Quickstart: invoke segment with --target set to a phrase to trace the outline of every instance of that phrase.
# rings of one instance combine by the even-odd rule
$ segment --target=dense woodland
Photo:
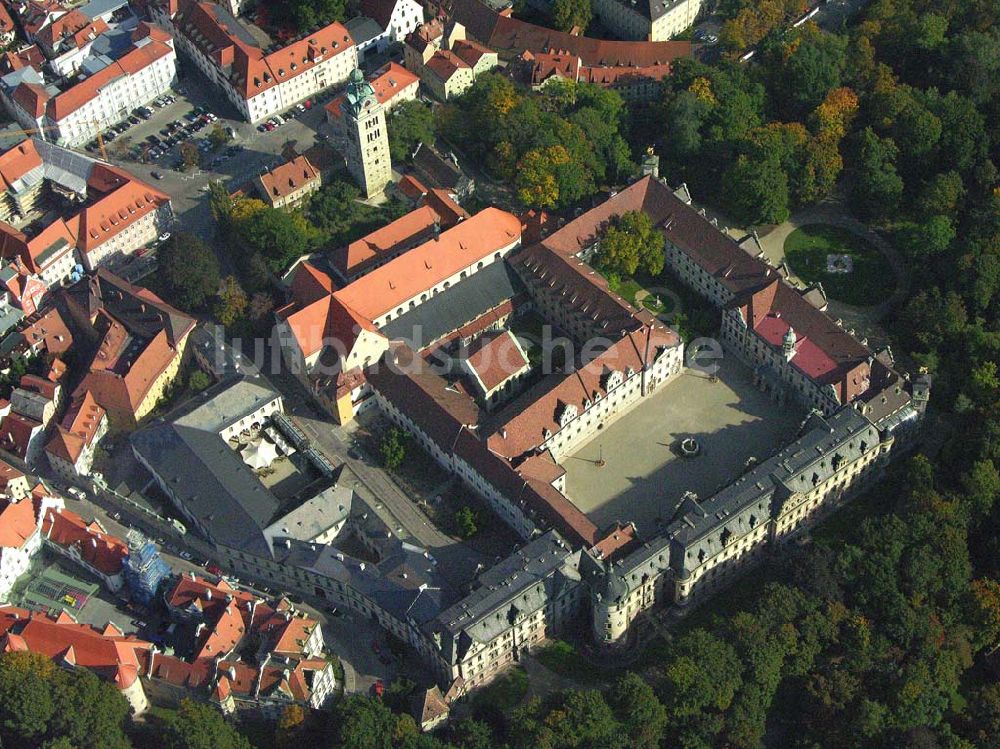
[[[494,177],[509,184],[526,206],[566,209],[586,203],[602,188],[625,181],[648,145],[656,145],[663,175],[746,224],[772,223],[833,193],[895,243],[914,269],[912,297],[889,323],[897,356],[926,367],[935,377],[926,449],[816,534],[814,542],[737,583],[722,616],[703,614],[647,648],[635,666],[640,675],[595,671],[594,688],[524,701],[513,676],[471,703],[467,716],[433,737],[420,735],[399,701],[350,697],[322,716],[284,715],[280,730],[234,732],[209,710],[190,705],[126,736],[124,706],[112,689],[86,674],[72,674],[19,653],[0,656],[0,738],[5,746],[92,747],[138,746],[223,747],[308,745],[345,749],[626,749],[738,747],[910,747],[914,749],[1000,747],[1000,667],[988,657],[1000,642],[1000,374],[1000,178],[1000,3],[995,0],[877,0],[843,33],[833,36],[809,27],[780,33],[781,22],[752,24],[748,14],[794,15],[781,3],[732,2],[733,15],[760,37],[756,64],[681,62],[657,102],[630,113],[615,95],[583,85],[532,97],[497,76],[484,76],[463,99],[446,108],[438,123],[441,134],[480,160]],[[218,214],[245,241],[262,277],[279,267],[262,254],[270,237],[296,231],[253,205],[253,211]],[[320,241],[311,232],[342,232],[343,194],[322,194],[307,210],[306,245]],[[212,304],[217,291],[205,285],[195,306]]]

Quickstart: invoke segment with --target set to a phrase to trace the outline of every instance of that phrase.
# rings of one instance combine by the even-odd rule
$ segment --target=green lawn
[[[787,262],[793,273],[807,283],[821,282],[829,297],[852,305],[869,306],[877,304],[883,300],[893,291],[894,275],[887,261],[872,245],[845,229],[829,225],[817,224],[798,228],[785,239],[784,250]],[[829,254],[849,254],[853,261],[853,270],[849,273],[831,273],[827,271],[827,258]]]

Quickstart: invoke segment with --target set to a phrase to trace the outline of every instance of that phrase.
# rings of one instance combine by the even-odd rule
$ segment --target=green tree
[[[213,127],[209,133],[208,138],[213,148],[217,149],[231,141],[232,137],[226,128],[217,123]]]
[[[476,513],[470,506],[466,505],[456,510],[453,516],[453,521],[457,535],[461,538],[466,539],[475,535],[478,531],[478,518]]]
[[[250,749],[252,744],[233,725],[229,723],[215,707],[207,704],[184,699],[176,713],[165,720],[160,735],[163,746],[167,749]]]
[[[470,718],[464,718],[453,723],[449,731],[449,741],[460,749],[494,749],[495,741],[492,730],[486,723]]]
[[[238,222],[236,228],[244,242],[261,254],[270,272],[277,274],[282,272],[302,255],[307,253],[318,239],[318,232],[306,222],[301,214],[278,209],[266,208],[253,213],[245,219]]]
[[[226,276],[220,285],[214,311],[217,318],[221,324],[228,328],[238,321],[243,319],[249,305],[249,299],[237,280],[234,276]]]
[[[196,144],[190,141],[186,141],[179,146],[179,152],[181,157],[182,169],[187,170],[194,169],[198,167],[200,163],[200,152]]]
[[[393,749],[396,721],[391,711],[379,701],[360,695],[351,695],[337,704],[334,710],[334,719],[339,749]]]
[[[123,731],[130,710],[128,702],[112,685],[99,679],[94,673],[84,669],[69,671],[58,669],[53,673],[52,688],[54,708],[50,729],[52,735],[70,741],[76,747],[96,749],[130,749],[130,743]]]
[[[402,464],[406,454],[406,433],[402,430],[392,426],[383,436],[380,445],[380,450],[384,466],[390,470],[397,470]]]
[[[40,654],[25,652],[13,652],[0,656],[0,725],[5,746],[9,741],[14,745],[30,745],[46,735],[57,705],[52,694],[51,681],[55,668],[51,660]]]
[[[665,734],[668,718],[666,709],[656,696],[651,686],[635,673],[628,673],[617,681],[609,692],[609,702],[618,720],[628,733],[630,749],[658,749]]]
[[[776,224],[784,222],[790,214],[789,205],[790,201],[789,178],[776,159],[757,162],[744,155],[739,157],[736,162],[723,176],[723,190],[728,206],[736,218],[748,224]]]
[[[188,377],[188,388],[190,391],[195,393],[203,391],[211,385],[211,379],[205,372],[199,369],[194,369]]]
[[[575,28],[583,30],[587,28],[593,16],[593,12],[590,0],[553,0],[551,11],[552,20],[556,29],[563,31],[569,31]]]
[[[896,170],[896,161],[899,150],[890,138],[881,138],[869,127],[862,132],[860,137],[857,173],[854,183],[854,195],[858,210],[867,216],[876,217],[890,214],[898,205],[903,192],[903,182]]]
[[[608,271],[633,276],[639,271],[656,277],[662,272],[665,260],[663,235],[654,228],[648,214],[640,211],[631,211],[623,214],[612,222],[605,230],[600,240],[599,261],[602,267]]]
[[[390,114],[387,125],[391,158],[394,163],[402,163],[410,161],[410,157],[420,143],[431,144],[434,140],[434,121],[433,110],[421,101],[411,100],[396,106]]]
[[[159,277],[167,287],[168,301],[185,310],[199,310],[205,307],[209,299],[215,295],[220,283],[220,270],[218,261],[212,249],[191,233],[175,233],[159,249],[157,255]]]

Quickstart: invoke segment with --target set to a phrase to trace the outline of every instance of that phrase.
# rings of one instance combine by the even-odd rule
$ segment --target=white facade
[[[55,130],[45,131],[45,138],[70,146],[82,144],[92,140],[98,131],[113,125],[127,118],[133,110],[166,93],[176,81],[176,52],[169,42],[170,52],[134,73],[121,75],[112,79],[97,89],[96,95],[89,98],[79,107],[61,119],[55,120],[46,115],[44,123]]]
[[[397,0],[393,9],[387,31],[391,40],[395,42],[402,42],[408,34],[416,30],[423,22],[423,7],[414,0]]]
[[[169,202],[139,219],[106,241],[82,253],[82,263],[86,270],[92,271],[101,266],[113,266],[130,256],[138,249],[157,239],[160,233],[168,227],[172,218],[172,210]]]
[[[299,72],[293,70],[283,71],[288,77],[254,95],[246,95],[236,88],[225,72],[202,52],[200,48],[179,30],[175,30],[175,38],[180,48],[208,79],[219,88],[248,122],[255,123],[282,112],[330,87],[342,84],[357,65],[357,50],[353,43],[348,46],[343,45],[336,51],[309,68]],[[270,74],[266,72],[264,80],[268,85],[272,82]]]

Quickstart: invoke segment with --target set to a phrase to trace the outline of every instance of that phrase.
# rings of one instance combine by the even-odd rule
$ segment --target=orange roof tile
[[[510,378],[524,370],[529,364],[524,352],[511,331],[504,331],[494,336],[482,336],[469,347],[467,363],[485,391],[489,392],[500,386]]]
[[[433,54],[424,67],[429,70],[437,76],[441,81],[447,81],[460,70],[472,68],[471,66],[455,53],[448,50],[439,50]]]
[[[414,201],[419,199],[428,192],[428,188],[418,179],[414,176],[409,174],[403,176],[397,184],[396,188],[407,197]]]
[[[120,572],[124,559],[128,554],[128,549],[125,543],[116,537],[108,535],[95,523],[87,523],[78,515],[67,509],[48,509],[43,521],[43,532],[50,541],[66,548],[75,548],[86,563],[106,574],[113,575]]]
[[[81,212],[78,245],[82,251],[88,252],[114,237],[139,220],[169,202],[169,196],[119,169],[102,164],[96,164],[87,183],[96,189],[105,190],[116,184],[116,189],[112,189]]]
[[[90,391],[86,391],[81,398],[75,399],[52,438],[45,450],[74,464],[84,449],[91,443],[102,423],[106,418],[106,412],[96,401]]]
[[[345,247],[339,247],[332,253],[331,263],[345,278],[362,271],[368,266],[384,261],[405,249],[431,237],[435,226],[440,222],[440,215],[431,207],[423,206],[409,212],[392,222],[349,244]]]
[[[34,504],[30,499],[26,498],[16,502],[0,499],[0,548],[21,548],[24,544],[35,532],[37,528],[37,516]]]
[[[0,424],[0,448],[4,449],[22,459],[26,456],[30,441],[34,435],[42,430],[42,424],[16,413],[8,413]]]
[[[320,178],[319,173],[306,157],[300,155],[291,160],[286,162],[263,174],[259,178],[265,194],[272,200],[283,198],[300,190]]]
[[[248,100],[281,83],[302,75],[327,58],[350,49],[354,44],[346,28],[338,22],[333,22],[295,42],[268,54],[258,47],[248,43],[237,32],[229,28],[230,17],[213,2],[190,3],[174,21],[176,28],[191,40],[200,50],[221,67],[231,66],[231,82],[242,96]]]
[[[475,268],[478,262],[488,259],[501,250],[519,241],[521,233],[521,224],[516,216],[494,207],[488,207],[470,218],[443,232],[439,236],[407,252],[359,279],[334,295],[338,300],[368,320],[375,320],[466,268]]]
[[[47,106],[47,114],[51,119],[59,122],[97,96],[99,90],[112,80],[125,75],[134,75],[159,59],[173,53],[173,49],[163,42],[154,40],[149,43],[131,50],[114,62],[49,100]]]
[[[150,650],[151,644],[133,636],[106,635],[94,627],[77,623],[69,616],[52,617],[41,613],[6,606],[0,608],[0,632],[5,635],[9,643],[23,643],[30,651],[40,653],[54,659],[66,659],[78,667],[87,668],[120,689],[125,689],[135,681],[141,661]]]

